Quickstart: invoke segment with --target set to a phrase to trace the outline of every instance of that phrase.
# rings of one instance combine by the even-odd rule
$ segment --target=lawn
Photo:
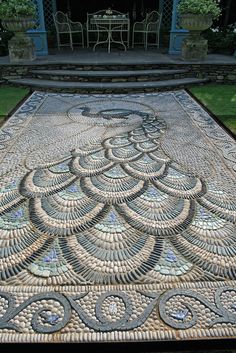
[[[25,88],[12,87],[6,86],[0,86],[0,126],[3,124],[4,120],[8,115],[17,105],[29,92],[29,90]]]
[[[200,86],[191,88],[190,92],[205,106],[236,136],[236,85],[207,85],[205,86]]]

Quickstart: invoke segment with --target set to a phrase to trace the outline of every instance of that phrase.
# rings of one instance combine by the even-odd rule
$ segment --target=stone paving
[[[96,64],[100,65],[109,64],[140,64],[163,63],[171,64],[172,63],[182,64],[193,63],[192,61],[183,61],[180,55],[171,55],[159,52],[155,49],[149,49],[145,51],[141,48],[130,49],[126,51],[115,50],[109,53],[104,49],[100,51],[93,52],[92,48],[87,49],[77,48],[73,51],[64,48],[60,51],[56,50],[51,52],[48,56],[36,57],[36,59],[32,61],[26,61],[16,66],[38,64],[68,63],[81,64],[90,64],[94,65]],[[213,54],[209,54],[205,60],[201,61],[194,61],[195,64],[201,63],[202,64],[222,64],[227,65],[231,64],[235,65],[236,61],[236,57],[232,55]],[[2,56],[0,59],[0,65],[9,65],[10,63],[9,56]]]
[[[236,234],[235,230],[236,210],[236,143],[184,90],[166,93],[114,95],[81,95],[34,92],[2,128],[0,141],[0,342],[101,342],[219,338],[236,337]]]

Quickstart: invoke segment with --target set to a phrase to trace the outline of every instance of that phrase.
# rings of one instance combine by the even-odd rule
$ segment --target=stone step
[[[159,79],[180,78],[184,78],[189,71],[185,69],[152,69],[130,70],[42,70],[38,69],[36,70],[32,70],[28,73],[33,77],[43,79],[70,81],[80,81],[85,82],[90,81],[109,82],[140,81],[151,80],[151,81]]]
[[[177,79],[158,81],[132,82],[78,82],[71,82],[48,80],[39,79],[35,78],[31,78],[13,79],[9,78],[8,82],[15,85],[28,86],[28,87],[37,88],[44,90],[51,89],[55,91],[65,91],[63,92],[74,91],[81,92],[96,91],[103,92],[101,91],[120,92],[131,92],[137,90],[164,90],[174,88],[180,88],[196,84],[202,84],[208,82],[208,79],[188,78]]]

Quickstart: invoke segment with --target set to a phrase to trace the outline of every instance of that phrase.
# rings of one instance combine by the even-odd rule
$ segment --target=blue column
[[[46,29],[45,31],[44,13],[43,4],[43,0],[34,0],[35,3],[37,7],[37,12],[38,16],[37,21],[37,28],[28,31],[29,35],[32,39],[35,45],[36,51],[36,55],[39,56],[44,56],[48,55],[47,34]]]
[[[177,7],[180,0],[173,0],[172,17],[172,21],[170,34],[169,53],[170,54],[180,54],[181,52],[182,41],[185,39],[188,33],[188,31],[183,29],[180,29],[178,25],[178,18]]]

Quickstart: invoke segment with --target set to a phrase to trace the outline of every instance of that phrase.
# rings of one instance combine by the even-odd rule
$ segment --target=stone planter
[[[12,32],[14,32],[14,36],[8,43],[10,62],[15,63],[26,61],[31,61],[35,59],[35,48],[32,39],[27,35],[26,31],[34,27],[35,22],[32,18],[22,17],[23,18],[14,19],[2,20],[2,24],[4,28]]]
[[[209,28],[212,24],[212,20],[211,16],[192,14],[185,14],[180,17],[180,24],[182,28],[189,30],[189,34],[187,38],[183,41],[182,48],[182,58],[185,60],[203,60],[206,58],[208,50],[208,41],[201,37],[201,32]]]

